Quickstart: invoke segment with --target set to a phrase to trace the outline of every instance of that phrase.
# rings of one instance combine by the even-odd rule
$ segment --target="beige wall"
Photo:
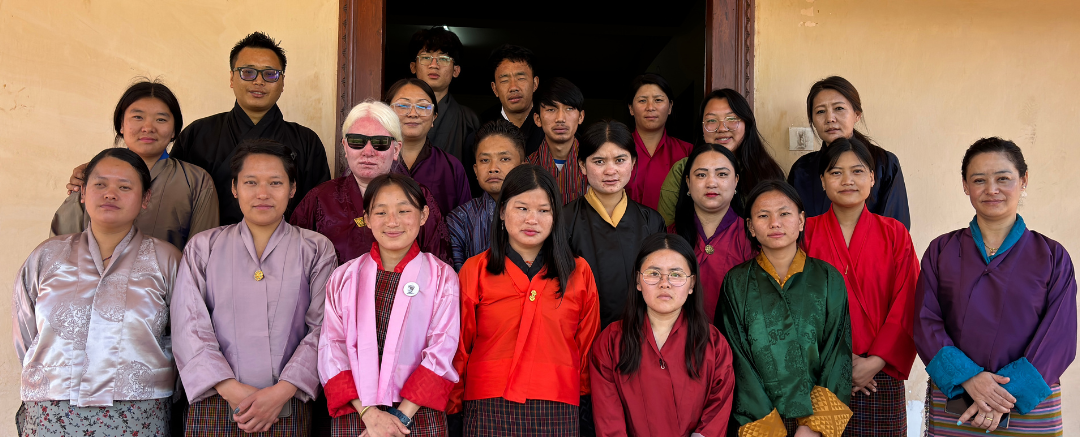
[[[809,126],[805,113],[805,94],[813,82],[829,75],[843,75],[859,89],[863,102],[866,124],[858,127],[897,155],[902,163],[910,200],[913,241],[920,256],[934,236],[966,226],[974,212],[960,185],[960,162],[966,147],[980,137],[997,136],[1013,140],[1023,149],[1030,168],[1029,196],[1020,211],[1029,227],[1059,241],[1074,254],[1080,255],[1080,231],[1074,226],[1080,207],[1076,192],[1080,176],[1075,170],[1080,160],[1075,138],[1080,137],[1080,81],[1076,80],[1080,64],[1080,3],[1069,0],[1018,2],[1002,0],[919,0],[895,1],[834,0],[760,0],[757,9],[755,111],[761,129],[783,168],[788,169],[801,153],[787,151],[789,126]],[[1063,402],[1066,414],[1066,436],[1080,431],[1080,421],[1074,418],[1080,411],[1080,365],[1074,364],[1063,378]],[[922,398],[925,392],[925,373],[919,364],[918,375],[909,382],[909,398]]]
[[[252,31],[261,30],[280,40],[288,55],[286,86],[280,105],[286,119],[310,127],[320,135],[331,158],[335,127],[337,0],[297,1],[275,0],[167,0],[151,2],[50,0],[0,0],[0,119],[0,187],[0,233],[0,295],[10,292],[16,272],[31,250],[47,236],[49,221],[66,193],[64,185],[72,169],[112,143],[111,115],[117,100],[135,76],[160,77],[178,96],[187,122],[232,108],[234,98],[228,86],[228,54],[233,44]],[[14,435],[13,415],[19,403],[19,366],[12,348],[10,323],[0,323],[0,436]],[[10,313],[10,298],[0,298],[0,314],[6,319]]]

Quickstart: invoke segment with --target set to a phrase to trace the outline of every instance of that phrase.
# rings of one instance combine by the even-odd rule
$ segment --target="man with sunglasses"
[[[369,252],[376,238],[364,219],[364,194],[370,181],[378,176],[392,172],[408,175],[408,171],[400,161],[402,130],[397,114],[386,103],[369,100],[356,105],[348,114],[342,126],[342,143],[350,173],[319,185],[306,195],[289,218],[290,224],[317,232],[327,237],[334,245],[341,264]],[[428,188],[421,185],[429,211],[428,219],[421,226],[417,241],[420,251],[430,253],[450,264],[449,238],[438,203]]]
[[[297,123],[285,121],[277,104],[284,87],[286,62],[285,54],[276,41],[261,32],[254,32],[238,42],[230,52],[230,85],[237,99],[232,110],[194,121],[178,135],[170,156],[203,168],[211,174],[218,192],[221,225],[237,223],[243,218],[238,202],[232,194],[230,161],[240,141],[247,139],[264,138],[272,139],[285,145],[293,152],[298,174],[296,195],[291,199],[286,214],[287,218],[305,194],[317,185],[330,179],[330,172],[323,144],[315,132]]]
[[[442,26],[417,31],[410,40],[408,53],[413,56],[410,65],[410,70],[419,79],[427,83],[435,93],[439,114],[427,136],[432,145],[461,160],[470,148],[465,146],[465,139],[479,128],[479,119],[473,110],[458,103],[449,92],[451,81],[459,76],[461,68],[458,60],[464,47],[457,35]]]

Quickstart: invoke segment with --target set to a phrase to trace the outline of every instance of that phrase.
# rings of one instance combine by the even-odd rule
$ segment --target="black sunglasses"
[[[361,134],[345,134],[345,143],[352,149],[357,150],[363,150],[369,142],[370,142],[374,150],[381,152],[389,149],[394,139],[392,136],[378,135],[370,136]]]

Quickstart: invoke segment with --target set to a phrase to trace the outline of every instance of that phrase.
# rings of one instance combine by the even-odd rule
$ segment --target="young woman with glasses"
[[[471,200],[471,193],[465,170],[458,158],[433,145],[428,136],[438,115],[438,106],[434,92],[425,81],[415,78],[400,79],[389,87],[383,99],[394,111],[400,119],[402,140],[401,145],[401,162],[415,180],[429,189],[435,198],[442,213],[447,214],[458,206]]]
[[[703,293],[694,252],[688,243],[678,235],[658,233],[646,238],[635,262],[635,287],[629,290],[627,309],[621,320],[610,325],[597,338],[590,361],[590,376],[595,424],[598,436],[717,436],[726,435],[734,386],[731,351],[726,341],[705,315]]]

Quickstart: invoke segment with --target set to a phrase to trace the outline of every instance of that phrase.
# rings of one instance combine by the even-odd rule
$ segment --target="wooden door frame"
[[[334,176],[348,175],[349,170],[342,145],[340,127],[353,106],[369,98],[378,99],[381,95],[384,84],[386,9],[386,0],[339,0],[338,59],[338,91],[336,96],[335,153],[336,157],[335,161]]]
[[[335,176],[347,174],[348,168],[341,142],[340,127],[352,106],[368,98],[379,98],[384,86],[385,41],[386,29],[386,0],[339,0],[338,60],[337,122],[335,126]],[[754,44],[756,0],[708,0],[706,4],[706,33],[705,92],[720,88],[732,88],[746,97],[752,108],[754,87]]]

